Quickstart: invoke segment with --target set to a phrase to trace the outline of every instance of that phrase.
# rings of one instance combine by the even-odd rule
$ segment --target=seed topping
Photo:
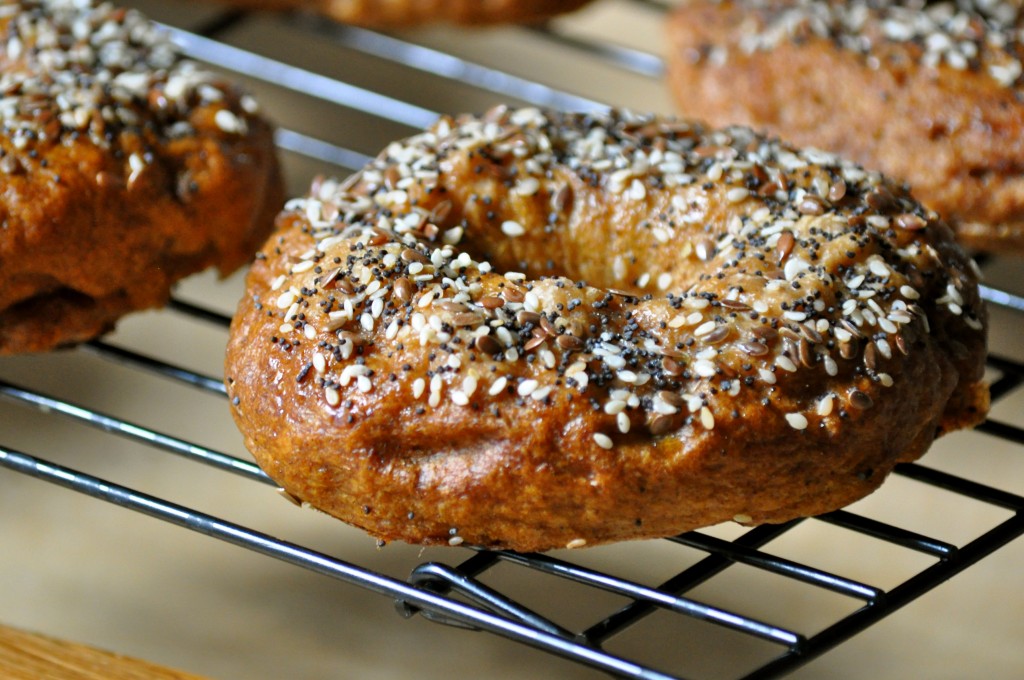
[[[883,59],[913,60],[922,67],[936,70],[977,71],[1004,87],[1019,87],[1024,55],[1024,18],[1019,2],[1003,0],[962,0],[952,3],[917,0],[798,0],[794,2],[779,2],[775,0],[745,0],[752,10],[768,10],[764,24],[750,29],[741,39],[739,48],[747,54],[773,49],[783,42],[803,41],[810,35],[825,39],[843,48],[863,55],[869,67],[879,69]],[[914,215],[896,217],[896,224],[905,230],[925,227]],[[707,54],[710,61],[722,61],[728,58],[726,48],[717,47]],[[903,54],[895,55],[884,47],[901,43],[909,47]]]
[[[745,416],[730,405],[738,398],[776,410],[790,429],[816,431],[819,425],[874,406],[902,377],[899,361],[929,342],[931,323],[922,301],[936,301],[944,323],[979,333],[984,315],[966,272],[939,264],[929,242],[935,217],[882,177],[821,151],[801,151],[739,127],[711,130],[693,123],[620,112],[570,115],[507,109],[484,118],[445,118],[429,130],[391,146],[350,181],[320,180],[307,197],[290,201],[285,210],[302,225],[303,244],[274,278],[262,312],[275,317],[279,333],[270,340],[285,353],[305,354],[302,386],[314,386],[326,406],[357,418],[370,396],[393,390],[416,417],[470,410],[496,418],[538,416],[553,405],[598,418],[587,444],[613,452],[643,437],[698,437],[726,431]],[[605,268],[586,270],[560,262],[562,239],[572,239],[567,215],[547,213],[552,203],[579,206],[610,200],[662,200],[664,213],[648,216],[628,239],[607,235],[614,257]],[[466,206],[454,201],[453,170],[464,164],[480,182]],[[532,262],[522,255],[542,233],[552,262]],[[708,203],[714,195],[725,217],[708,219]],[[483,241],[495,244],[486,258],[470,246]],[[545,206],[543,210],[516,211],[524,201]],[[652,263],[646,252],[672,254]]]

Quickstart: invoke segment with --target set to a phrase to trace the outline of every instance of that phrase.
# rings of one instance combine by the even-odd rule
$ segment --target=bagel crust
[[[345,182],[318,180],[308,197],[289,202],[250,274],[230,335],[225,380],[236,420],[257,462],[291,495],[386,540],[540,550],[669,535],[730,519],[755,525],[821,513],[855,501],[875,489],[897,462],[917,459],[941,432],[977,423],[988,407],[983,372],[986,315],[977,290],[977,270],[945,226],[894,183],[826,153],[800,151],[742,128],[706,129],[697,123],[621,112],[588,115],[496,108],[482,117],[444,118],[423,134],[391,144],[375,161]]]
[[[746,124],[800,144],[831,150],[910,184],[914,196],[941,215],[955,229],[961,242],[973,249],[1024,254],[1024,83],[1022,75],[1024,15],[1020,2],[966,0],[954,3],[890,0],[686,0],[669,19],[668,82],[682,113],[718,124]]]
[[[0,3],[0,184],[0,354],[46,350],[87,340],[109,330],[124,313],[165,304],[174,281],[214,264],[225,274],[248,262],[270,231],[284,196],[269,124],[259,117],[255,101],[197,64],[182,58],[168,38],[138,12],[68,0],[21,1]]]
[[[340,22],[371,27],[405,27],[426,24],[444,23],[462,25],[471,25],[511,23],[536,23],[558,14],[576,10],[591,0],[227,0],[233,4],[256,9],[275,10],[303,9],[319,13]]]

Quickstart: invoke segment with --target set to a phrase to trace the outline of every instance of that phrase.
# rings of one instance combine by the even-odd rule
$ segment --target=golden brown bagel
[[[255,101],[193,62],[182,59],[170,41],[137,12],[66,0],[23,1],[0,5],[0,184],[0,354],[45,350],[90,339],[110,329],[123,313],[164,304],[174,281],[214,264],[225,274],[246,263],[269,232],[283,196],[270,126],[258,116]]]
[[[226,352],[226,383],[236,421],[259,464],[293,496],[385,539],[540,550],[670,534],[731,519],[756,524],[821,513],[852,502],[876,488],[897,462],[917,459],[939,433],[978,422],[988,406],[982,383],[986,314],[978,296],[976,270],[944,226],[897,185],[828,154],[796,150],[740,127],[710,130],[695,123],[626,113],[583,115],[498,108],[481,117],[444,118],[423,134],[394,144],[347,182],[318,181],[308,197],[290,202],[250,273]]]
[[[910,184],[914,195],[952,224],[963,244],[977,249],[1024,254],[1024,84],[1020,79],[1024,49],[1019,36],[1024,24],[1020,2],[925,3],[912,0],[686,0],[669,20],[668,81],[683,114],[722,124],[747,124],[798,143],[834,151]]]
[[[401,27],[435,23],[467,24],[529,23],[541,21],[554,15],[578,9],[591,0],[226,0],[230,3],[255,9],[277,10],[300,9],[317,12],[340,22],[373,27]]]

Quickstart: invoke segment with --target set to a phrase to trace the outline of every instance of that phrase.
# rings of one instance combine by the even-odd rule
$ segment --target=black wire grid
[[[1024,533],[1024,497],[917,464],[901,464],[895,474],[1013,514],[960,546],[844,510],[811,519],[752,528],[730,542],[698,531],[667,539],[706,556],[654,587],[576,564],[557,556],[457,548],[468,557],[455,567],[431,561],[417,566],[405,582],[346,561],[1,445],[0,466],[109,502],[392,598],[403,617],[418,614],[437,622],[490,632],[617,676],[637,678],[682,677],[603,650],[603,644],[654,612],[669,612],[772,644],[771,659],[742,677],[776,677],[811,660],[932,589]],[[225,12],[195,32],[168,28],[190,56],[238,73],[417,129],[434,121],[436,112],[219,42],[216,37],[245,17],[238,12]],[[358,51],[498,94],[545,106],[589,110],[603,104],[393,36],[300,15],[289,21]],[[687,598],[686,593],[735,565],[750,567],[809,587],[838,593],[860,603],[857,608],[809,635]],[[893,587],[881,588],[768,553],[761,548],[807,522],[822,522],[926,556],[928,565]],[[0,397],[81,422],[103,431],[270,486],[274,484],[251,462],[0,379]],[[588,626],[571,631],[485,583],[480,577],[499,563],[537,572],[553,587],[564,580],[620,596],[627,601]],[[83,348],[102,360],[181,383],[192,389],[225,397],[220,379],[98,340]],[[563,34],[551,27],[528,29],[548,40],[644,77],[659,78],[663,70],[659,56]],[[349,170],[360,167],[369,159],[364,154],[285,128],[277,136],[281,149]],[[1024,383],[1024,363],[991,356],[992,394],[994,404]],[[226,329],[230,319],[220,313],[174,298],[170,310]],[[1024,429],[990,419],[977,430],[1024,448]],[[982,292],[991,305],[1024,314],[1024,298],[987,286]],[[664,6],[650,0],[632,0],[657,10]]]

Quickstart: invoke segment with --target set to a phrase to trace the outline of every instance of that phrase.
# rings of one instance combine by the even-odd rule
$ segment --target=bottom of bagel
[[[850,412],[841,426],[801,430],[769,424],[784,417],[757,404],[738,405],[729,422],[720,422],[717,435],[690,424],[670,436],[619,441],[612,452],[594,448],[592,430],[580,420],[555,412],[502,434],[476,430],[479,421],[450,421],[446,434],[430,433],[433,444],[397,421],[393,410],[384,406],[379,417],[364,419],[357,435],[343,441],[326,435],[318,445],[268,427],[248,427],[247,443],[260,464],[294,502],[313,507],[368,532],[381,543],[398,541],[426,545],[461,545],[529,552],[585,547],[621,541],[666,537],[730,520],[751,526],[817,515],[846,506],[876,491],[897,464],[917,460],[941,433],[977,424],[987,410],[988,390],[982,382],[957,386],[946,413],[922,420],[918,415],[934,394],[947,392],[950,386],[920,376],[921,389],[908,390],[875,414]],[[775,434],[743,439],[755,432]]]
[[[57,289],[28,299],[0,311],[0,355],[9,354],[41,352],[68,347],[90,340],[111,331],[122,316],[133,311],[161,306],[166,303],[168,292],[129,296],[122,291],[98,298],[70,289]]]

